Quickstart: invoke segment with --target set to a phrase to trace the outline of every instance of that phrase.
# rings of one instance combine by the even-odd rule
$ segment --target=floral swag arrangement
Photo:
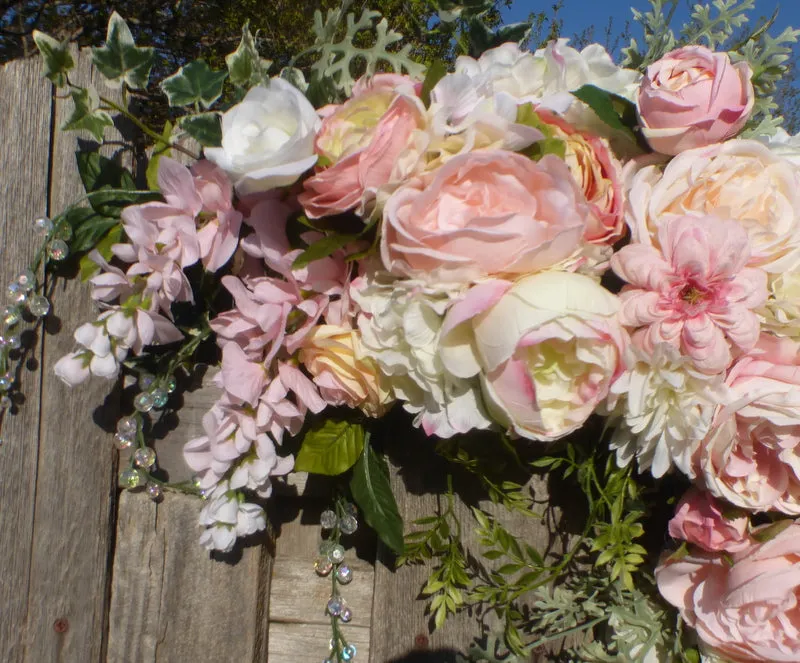
[[[156,130],[129,110],[128,99],[148,86],[155,51],[136,46],[123,18],[112,14],[105,46],[93,49],[94,66],[121,95],[115,102],[69,80],[74,61],[66,45],[36,32],[48,78],[75,101],[66,129],[87,131],[101,144],[115,112],[126,117],[155,142],[143,191],[124,167],[94,151],[77,153],[87,196],[62,214],[35,221],[44,238],[39,255],[8,289],[12,302],[3,310],[2,405],[10,412],[23,311],[41,319],[49,313],[44,273],[57,277],[67,256],[78,261],[101,313],[74,331],[76,350],[59,361],[55,372],[71,387],[95,376],[137,384],[129,415],[119,420],[114,443],[132,451],[119,483],[159,499],[165,489],[202,496],[200,545],[223,552],[266,526],[263,498],[292,470],[340,477],[341,496],[321,518],[326,531],[315,571],[332,576],[330,661],[347,661],[357,655],[342,626],[351,616],[341,589],[352,577],[342,542],[364,520],[404,564],[433,558],[433,571],[423,590],[435,628],[456,611],[475,605],[500,617],[501,631],[483,634],[466,655],[472,661],[522,660],[534,649],[579,631],[592,634],[555,657],[567,661],[800,661],[800,523],[800,388],[800,140],[782,131],[773,96],[800,30],[768,35],[775,18],[745,31],[754,0],[721,0],[698,6],[678,36],[669,28],[676,2],[651,0],[652,12],[637,15],[645,42],[629,44],[620,66],[596,43],[577,51],[561,38],[532,53],[522,49],[529,25],[489,29],[483,21],[492,2],[440,3],[440,22],[458,25],[459,44],[469,44],[450,72],[442,63],[420,66],[377,12],[315,14],[315,46],[275,73],[247,27],[224,72],[198,59],[161,81],[173,118]],[[522,542],[484,508],[473,507],[474,523],[458,522],[450,480],[439,512],[418,522],[405,539],[384,453],[394,442],[379,425],[405,411],[455,469],[474,474],[493,503],[536,519],[531,492],[502,466],[542,473],[579,488],[587,503],[581,531],[556,558]],[[183,454],[195,480],[171,485],[157,469],[150,433],[197,362],[210,357],[220,397],[203,418],[204,436],[187,441]],[[472,556],[459,534],[474,527],[482,548]]]

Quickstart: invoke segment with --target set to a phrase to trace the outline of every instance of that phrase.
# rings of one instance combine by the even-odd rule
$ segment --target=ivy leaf
[[[76,66],[69,49],[68,42],[60,42],[46,34],[37,30],[33,30],[33,39],[44,61],[44,76],[58,87],[65,87],[67,83],[67,73]]]
[[[354,468],[350,483],[350,488],[356,502],[364,515],[366,521],[376,532],[381,540],[393,551],[400,556],[404,550],[403,524],[389,480],[389,470],[385,459],[376,452],[366,443],[362,454]]]
[[[312,244],[295,259],[292,265],[292,269],[300,269],[315,261],[329,256],[337,250],[359,239],[360,235],[342,234],[333,234],[325,237]]]
[[[246,21],[242,29],[242,38],[237,50],[225,57],[231,83],[236,87],[249,88],[264,83],[267,79],[267,72],[272,63],[271,61],[261,58],[256,47],[255,40],[249,29],[249,21]]]
[[[161,84],[161,88],[168,98],[169,106],[189,106],[199,102],[207,109],[220,97],[224,82],[228,75],[226,71],[213,71],[204,60],[200,59],[182,67],[174,74],[164,80]]]
[[[631,128],[636,122],[636,113],[635,106],[628,100],[592,85],[585,85],[572,92],[573,96],[584,102],[593,110],[600,120],[613,129],[621,132],[635,142],[637,140]]]
[[[84,130],[90,133],[97,142],[103,143],[105,128],[113,126],[113,120],[107,112],[98,110],[99,100],[97,93],[93,88],[76,88],[71,91],[71,95],[74,105],[73,112],[62,127],[63,130]]]
[[[196,140],[204,147],[220,147],[222,139],[221,121],[219,115],[214,112],[210,112],[184,116],[180,120],[180,126],[188,135]]]
[[[113,12],[109,21],[105,46],[92,49],[93,57],[93,62],[102,75],[108,79],[108,84],[112,87],[121,87],[124,82],[132,89],[142,89],[146,88],[150,72],[155,60],[155,53],[152,47],[141,48],[136,46],[129,28],[125,21],[117,12]]]
[[[361,454],[364,447],[364,428],[359,424],[346,421],[327,420],[306,433],[295,463],[295,470],[332,476],[341,474],[351,468],[356,462]]]

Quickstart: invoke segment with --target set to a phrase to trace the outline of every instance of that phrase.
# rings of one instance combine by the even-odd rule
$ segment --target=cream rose
[[[658,224],[667,219],[685,215],[702,216],[708,215],[737,220],[750,236],[751,256],[747,266],[762,268],[769,273],[780,273],[800,263],[800,169],[758,141],[735,139],[724,143],[683,152],[665,166],[653,165],[646,166],[630,176],[626,220],[631,228],[634,242],[657,245]]]
[[[461,378],[480,376],[487,408],[497,421],[518,435],[535,440],[555,440],[577,430],[607,396],[611,385],[623,371],[621,358],[625,342],[625,335],[616,318],[619,306],[617,298],[590,278],[579,274],[560,272],[545,272],[523,278],[514,284],[504,281],[489,281],[474,287],[450,309],[445,319],[440,344],[442,363],[449,372]]]
[[[299,353],[299,359],[311,375],[324,400],[332,405],[359,408],[368,416],[377,417],[381,416],[392,399],[392,395],[373,360],[363,355],[358,331],[334,325],[317,325],[305,337]]]

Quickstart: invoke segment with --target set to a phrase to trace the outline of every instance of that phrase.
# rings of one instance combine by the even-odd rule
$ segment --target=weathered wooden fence
[[[84,286],[73,280],[57,288],[50,317],[19,376],[25,400],[3,422],[0,452],[0,659],[3,663],[100,662],[219,662],[319,663],[327,654],[330,619],[323,613],[331,581],[315,576],[312,565],[319,539],[318,515],[325,504],[301,486],[297,496],[281,495],[271,500],[271,533],[231,558],[216,560],[197,545],[198,500],[170,493],[157,505],[142,494],[117,491],[118,453],[111,443],[116,406],[107,381],[96,379],[76,389],[69,389],[52,374],[55,361],[73,348],[72,331],[97,314]],[[13,62],[0,69],[0,184],[0,284],[8,283],[29,260],[38,245],[31,221],[42,214],[56,214],[83,194],[75,166],[76,136],[58,131],[72,102],[55,98],[37,59]],[[430,568],[412,565],[394,572],[392,556],[365,533],[356,547],[353,582],[343,593],[355,616],[344,632],[358,648],[357,660],[381,663],[400,659],[413,650],[431,649],[431,661],[454,660],[443,648],[462,650],[480,630],[475,615],[465,611],[433,634],[419,593]],[[430,487],[442,484],[434,468],[421,465],[392,476],[405,522],[434,512],[437,500]],[[206,388],[187,394],[179,425],[157,446],[161,458],[178,457],[183,442],[196,433],[213,394]],[[101,85],[85,53],[79,57],[74,82]],[[546,537],[529,518],[530,541]],[[469,523],[468,507],[458,503],[465,523]]]

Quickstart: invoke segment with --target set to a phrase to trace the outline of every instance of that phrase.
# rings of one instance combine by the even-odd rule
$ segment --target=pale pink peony
[[[674,538],[684,540],[710,552],[720,551],[735,552],[745,549],[752,543],[748,532],[749,522],[747,516],[739,512],[731,517],[725,516],[725,505],[715,499],[710,493],[691,488],[682,498],[668,527],[669,534]]]
[[[709,217],[687,217],[667,220],[658,227],[659,248],[637,243],[624,247],[612,257],[611,264],[615,272],[630,285],[622,290],[620,318],[623,324],[634,329],[633,340],[650,353],[658,343],[670,343],[692,359],[699,369],[711,373],[723,371],[732,361],[732,348],[747,352],[758,340],[760,323],[753,310],[767,300],[766,273],[758,269],[745,267],[750,255],[750,243],[746,232],[737,222]]]
[[[711,492],[740,507],[753,511],[776,510],[800,516],[800,343],[763,334],[755,349],[736,361],[728,374],[726,382],[730,391],[732,403],[720,409],[711,431],[702,444],[696,457],[697,472]]]
[[[644,134],[653,150],[664,154],[676,155],[688,149],[705,146],[732,138],[742,130],[753,108],[755,96],[751,81],[752,71],[745,61],[732,64],[727,54],[714,52],[703,46],[691,45],[672,51],[648,67],[639,92],[638,108]]]
[[[568,258],[579,249],[589,213],[585,199],[563,161],[548,154],[537,163],[520,154],[490,150],[464,154],[453,158],[438,170],[407,182],[390,197],[384,208],[381,256],[385,266],[392,274],[429,280],[446,279],[470,280],[490,275],[525,274],[544,270]]]
[[[304,190],[299,199],[309,217],[314,218],[341,213],[357,208],[364,212],[374,199],[378,189],[391,181],[396,160],[409,144],[412,132],[424,124],[424,108],[418,98],[419,85],[409,77],[392,74],[377,74],[368,79],[362,79],[354,86],[352,97],[340,106],[324,108],[325,115],[316,142],[316,150],[322,160],[317,173],[304,182]]]
[[[699,553],[666,560],[655,571],[659,591],[666,600],[677,608],[688,625],[695,629],[699,638],[717,654],[734,663],[756,662],[785,663],[800,661],[800,522],[793,522],[767,542],[752,545],[737,553]]]
[[[611,386],[624,370],[622,355],[627,339],[617,320],[618,299],[589,277],[568,272],[545,272],[525,277],[514,283],[499,280],[487,281],[473,287],[447,312],[442,329],[439,351],[444,368],[458,378],[480,377],[484,401],[491,417],[517,435],[533,440],[555,440],[579,429],[608,394]]]

